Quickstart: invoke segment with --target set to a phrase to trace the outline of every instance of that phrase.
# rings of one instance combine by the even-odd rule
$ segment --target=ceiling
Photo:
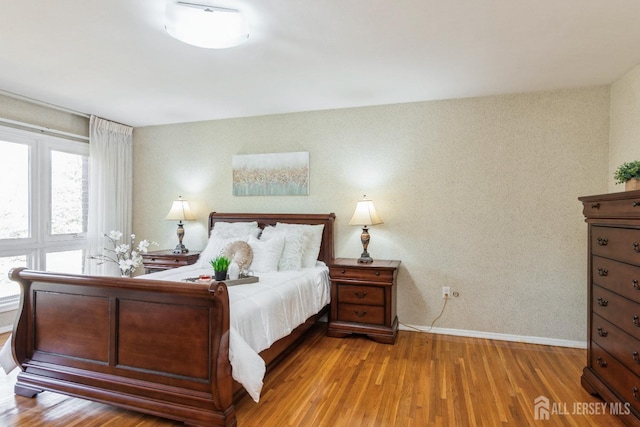
[[[55,0],[1,0],[0,19],[0,90],[138,127],[152,125],[361,106],[527,92],[610,84],[640,62],[640,0],[331,0],[204,0],[200,3],[234,7],[248,14],[250,37],[246,44],[226,50],[210,50],[189,46],[171,38],[163,28],[164,10],[168,0]]]

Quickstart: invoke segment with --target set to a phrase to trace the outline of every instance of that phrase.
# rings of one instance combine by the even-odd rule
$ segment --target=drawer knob
[[[640,320],[638,316],[639,315],[634,315],[633,318],[633,324],[638,327],[640,327]]]
[[[361,318],[365,316],[367,313],[366,311],[362,311],[354,310],[354,312],[356,316]]]
[[[606,337],[608,335],[608,331],[602,329],[602,327],[597,327],[598,335],[602,337]]]
[[[156,261],[156,258],[151,258],[151,261],[154,262]]]
[[[367,292],[366,291],[362,292],[356,291],[354,293],[356,297],[360,299],[364,298],[367,294]]]
[[[634,252],[639,253],[640,253],[640,244],[638,242],[634,242],[633,244],[633,248]]]
[[[608,270],[603,268],[598,268],[598,275],[601,276],[607,276],[608,274]]]
[[[632,282],[633,288],[637,290],[640,290],[640,285],[637,279],[633,279]]]
[[[591,205],[591,209],[599,209],[600,205],[600,203],[592,203]]]
[[[608,304],[608,300],[605,299],[601,297],[598,297],[597,299],[598,305],[603,306],[601,307],[606,307]],[[636,315],[635,317],[637,317]]]
[[[606,246],[608,243],[608,239],[606,238],[598,237],[597,240],[598,245],[602,246]]]
[[[346,270],[345,272],[345,269],[342,269],[341,272],[341,274],[345,274]]]
[[[640,396],[638,394],[638,388],[634,386],[632,389],[633,396],[636,401],[640,401]]]
[[[380,272],[378,271],[376,271],[375,274],[376,276],[380,276]]]
[[[638,201],[634,201],[633,203],[633,207],[637,207],[640,206],[640,202]]]
[[[607,366],[607,362],[604,360],[599,356],[596,359],[596,364],[601,367],[604,368]]]
[[[632,354],[633,360],[635,363],[640,364],[640,356],[638,352],[636,351],[635,350]]]

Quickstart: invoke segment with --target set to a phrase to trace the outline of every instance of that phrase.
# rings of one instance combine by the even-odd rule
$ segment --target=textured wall
[[[609,87],[370,107],[138,128],[134,131],[134,230],[140,237],[158,240],[165,249],[176,245],[175,224],[164,220],[173,199],[180,195],[188,199],[200,220],[186,224],[185,244],[192,249],[201,249],[206,241],[206,214],[212,210],[223,212],[336,212],[336,256],[360,256],[359,229],[347,224],[357,201],[364,193],[372,198],[385,224],[371,228],[370,252],[374,258],[402,260],[398,298],[398,313],[401,323],[429,326],[442,307],[441,286],[450,286],[461,295],[450,301],[437,327],[574,340],[586,340],[586,230],[577,196],[606,192],[609,121]],[[234,154],[281,152],[310,151],[311,195],[292,197],[234,197],[231,193],[231,159]]]
[[[613,175],[618,166],[623,163],[640,159],[640,64],[617,81],[611,86],[610,130],[609,165],[609,192],[616,192],[623,191],[625,186],[614,183]]]
[[[45,127],[64,132],[85,136],[89,136],[89,120],[88,118],[65,112],[6,96],[0,94],[0,117],[33,125]]]

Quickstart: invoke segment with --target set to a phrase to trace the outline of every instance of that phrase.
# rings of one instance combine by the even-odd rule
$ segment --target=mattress
[[[327,266],[319,260],[315,267],[302,269],[297,271],[260,272],[259,282],[229,286],[228,290],[230,306],[230,344],[229,355],[232,368],[232,377],[243,386],[254,400],[258,403],[266,369],[264,360],[257,354],[268,348],[278,340],[290,334],[295,328],[320,311],[330,300],[330,284]],[[137,277],[142,279],[179,281],[205,274],[211,274],[211,267],[205,268],[198,263],[192,265]]]

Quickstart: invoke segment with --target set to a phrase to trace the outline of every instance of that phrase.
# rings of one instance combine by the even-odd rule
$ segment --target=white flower
[[[139,242],[138,247],[138,251],[143,253],[147,253],[148,248],[152,242],[150,242],[146,239]]]
[[[156,242],[145,240],[139,242],[137,251],[131,250],[134,245],[135,234],[131,234],[131,244],[123,243],[119,245],[115,243],[123,237],[123,232],[113,230],[106,234],[102,234],[107,238],[113,246],[113,250],[105,248],[105,250],[116,255],[114,256],[106,254],[89,256],[90,258],[98,260],[100,264],[107,262],[114,262],[118,265],[123,274],[129,275],[137,268],[143,264],[143,260],[140,253],[146,253],[149,245],[157,245]]]
[[[117,245],[114,249],[116,254],[122,254],[126,257],[130,249],[130,246],[126,244],[122,244],[121,245]]]

